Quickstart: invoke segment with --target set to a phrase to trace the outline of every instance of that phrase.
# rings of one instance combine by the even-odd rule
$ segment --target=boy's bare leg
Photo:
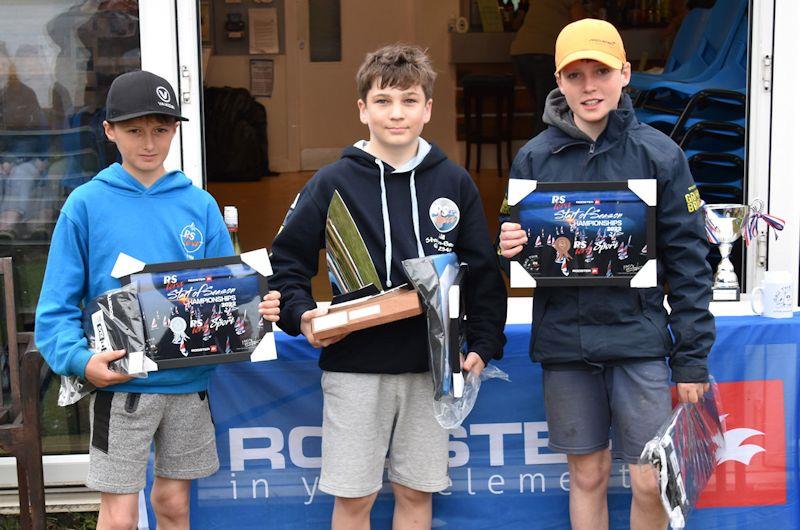
[[[666,528],[668,521],[667,515],[660,501],[655,471],[651,465],[636,465],[629,465],[631,478],[632,496],[630,523],[631,530],[657,530]]]
[[[364,497],[352,498],[336,497],[334,504],[331,529],[334,530],[369,530],[370,526],[370,514],[372,506],[377,496],[377,492]]]
[[[123,494],[101,493],[101,502],[98,519],[97,530],[136,530],[138,521],[138,493],[130,494]]]
[[[607,491],[611,467],[611,456],[608,448],[586,455],[567,455],[570,478],[569,505],[571,526],[573,530],[608,530],[608,518]]]
[[[392,482],[392,487],[395,499],[395,506],[393,516],[393,530],[430,530],[432,522],[432,494],[415,490]]]
[[[151,501],[156,517],[159,530],[190,530],[189,502],[191,481],[187,480],[177,480],[156,476],[151,494]]]

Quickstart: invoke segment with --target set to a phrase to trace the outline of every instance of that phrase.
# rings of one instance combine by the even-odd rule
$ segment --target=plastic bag
[[[446,401],[438,401],[434,400],[433,404],[435,417],[441,426],[446,429],[452,429],[458,427],[469,414],[475,405],[482,381],[495,378],[510,382],[508,374],[494,365],[490,364],[484,369],[479,377],[474,376],[471,372],[466,375],[463,394],[461,398],[452,402]]]
[[[717,387],[712,379],[710,388],[698,403],[681,403],[674,409],[670,418],[659,430],[654,438],[646,444],[640,458],[640,464],[651,464],[656,468],[661,501],[669,517],[671,529],[681,529],[685,527],[688,516],[713,473],[717,463],[717,455],[724,451],[724,426],[719,413],[719,396]]]
[[[451,321],[449,289],[463,279],[463,273],[457,257],[454,253],[443,254],[403,260],[403,265],[407,275],[422,299],[428,328],[428,341],[429,361],[434,387],[434,399],[438,401],[444,399],[451,401],[460,397],[463,386],[463,376],[460,369],[461,361],[460,356],[463,343],[463,330],[461,324],[461,313],[456,315],[455,323]]]
[[[122,358],[109,363],[109,370],[139,378],[147,378],[147,373],[143,368],[145,345],[144,327],[135,283],[104,293],[93,300],[84,308],[83,326],[90,348],[94,353],[124,349],[128,353]],[[76,376],[62,376],[58,402],[61,407],[75,403],[95,389],[94,385]]]
[[[465,328],[468,323],[464,317],[464,307],[461,289],[466,276],[467,265],[459,263],[455,253],[447,253],[404,260],[403,264],[406,274],[422,299],[428,327],[428,341],[429,361],[434,387],[434,410],[438,421],[445,429],[459,426],[472,409],[475,403],[481,380],[498,377],[508,380],[508,375],[492,365],[478,379],[470,374],[465,378],[461,368],[465,346]]]

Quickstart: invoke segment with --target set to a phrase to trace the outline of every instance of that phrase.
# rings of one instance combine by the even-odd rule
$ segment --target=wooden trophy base
[[[380,325],[422,314],[422,308],[417,291],[401,287],[375,295],[335,305],[330,307],[328,314],[312,319],[312,330],[317,339],[324,339],[346,333]]]

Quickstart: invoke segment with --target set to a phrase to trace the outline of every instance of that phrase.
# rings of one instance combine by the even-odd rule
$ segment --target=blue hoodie
[[[233,255],[233,248],[217,204],[210,194],[196,186],[180,171],[168,172],[147,189],[119,164],[113,164],[71,193],[64,204],[53,234],[45,275],[36,313],[35,341],[50,367],[58,374],[84,376],[85,367],[91,355],[82,327],[82,305],[109,290],[120,287],[119,281],[110,275],[119,253],[123,252],[146,263],[177,261]],[[148,377],[104,388],[111,391],[153,393],[189,393],[206,389],[208,376],[213,367],[204,366],[151,372]]]

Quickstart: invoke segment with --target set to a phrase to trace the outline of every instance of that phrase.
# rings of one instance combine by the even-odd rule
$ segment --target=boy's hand
[[[273,290],[263,297],[263,301],[259,303],[258,307],[259,313],[264,319],[272,322],[276,322],[279,320],[280,306],[280,298],[281,296],[279,291]]]
[[[677,383],[677,389],[679,402],[684,403],[697,403],[702,398],[704,394],[710,387],[710,383]]]
[[[126,382],[133,378],[132,376],[112,371],[109,367],[109,363],[125,356],[126,350],[114,350],[116,351],[100,352],[96,353],[91,356],[85,368],[85,378],[96,387],[100,388]]]
[[[466,371],[471,372],[476,377],[480,376],[481,373],[485,367],[485,363],[481,358],[476,352],[470,352],[465,359],[462,364],[462,369]]]
[[[521,229],[521,224],[506,222],[501,225],[500,240],[500,247],[502,256],[506,258],[511,258],[520,252],[523,244],[527,243],[528,239],[524,230]]]
[[[317,339],[313,333],[311,320],[316,317],[324,315],[328,313],[328,307],[323,308],[318,308],[307,311],[302,314],[300,327],[301,331],[311,345],[316,348],[321,348],[335,343],[346,337],[350,333],[345,333],[324,339]]]

